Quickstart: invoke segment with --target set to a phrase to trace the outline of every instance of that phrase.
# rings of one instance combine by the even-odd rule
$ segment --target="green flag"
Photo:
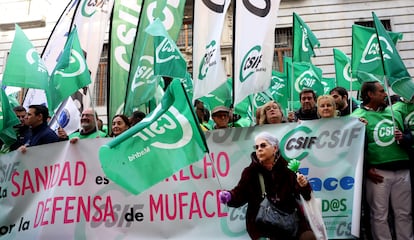
[[[18,25],[16,23],[15,28],[15,34],[11,49],[5,67],[2,83],[3,85],[20,87],[27,88],[46,89],[48,82],[48,74],[47,69],[33,45]]]
[[[61,102],[81,88],[90,84],[91,80],[90,73],[80,44],[76,27],[71,32],[66,42],[64,49],[50,78],[48,90],[46,92],[49,110],[52,112],[58,107]]]
[[[269,89],[271,95],[273,99],[279,103],[282,107],[283,108],[282,110],[286,117],[288,107],[289,93],[288,81],[287,76],[286,74],[276,71],[272,71],[272,76],[271,85]]]
[[[378,40],[380,47],[380,53],[384,69],[384,74],[387,80],[393,91],[407,100],[411,100],[414,95],[414,82],[407,70],[391,38],[380,21],[377,17],[373,11],[372,13],[377,33]]]
[[[6,145],[10,145],[16,141],[16,133],[12,127],[20,123],[20,121],[16,116],[10,105],[9,100],[3,88],[1,88],[0,103],[1,104],[0,109],[0,138]]]
[[[354,78],[352,78],[351,73],[351,61],[350,57],[340,50],[336,48],[333,48],[334,61],[336,81],[336,85],[342,87],[343,87],[348,90],[359,90],[361,86],[361,84]]]
[[[335,78],[323,78],[322,77],[321,82],[323,86],[323,94],[325,95],[329,95],[331,90],[336,87],[335,80]]]
[[[320,46],[319,40],[316,37],[311,30],[298,14],[293,13],[293,34],[294,38],[293,43],[293,58],[292,56],[294,62],[311,62],[311,57],[316,56],[313,49]]]
[[[324,87],[322,83],[322,70],[314,65],[310,63],[300,62],[293,62],[294,70],[293,92],[293,101],[300,101],[299,96],[300,92],[304,89],[313,89],[317,96],[324,95]],[[288,79],[291,79],[291,74],[288,70]]]
[[[200,98],[200,99],[209,110],[211,110],[218,106],[225,106],[230,107],[232,99],[231,97],[232,91],[231,93],[232,87],[232,78],[228,78],[225,83],[222,84],[217,88],[208,94]]]
[[[362,82],[367,80],[371,80],[382,79],[384,73],[379,49],[380,50],[379,46],[376,32],[375,28],[364,27],[357,25],[352,25],[352,53],[351,60],[352,76]],[[396,44],[398,40],[402,38],[402,33],[397,33],[389,32],[393,43]],[[385,58],[389,58],[389,55],[386,55]]]
[[[142,8],[140,14],[139,22],[137,29],[130,66],[127,89],[124,108],[124,114],[131,115],[133,111],[153,98],[160,81],[159,76],[154,75],[154,47],[153,38],[148,36],[145,32],[145,29],[151,24],[154,19],[159,18],[163,20],[163,24],[172,40],[177,40],[183,20],[183,15],[185,3],[185,0],[180,0],[172,2],[165,0],[147,0],[142,2]]]
[[[154,22],[149,25],[145,30],[149,35],[153,36],[154,48],[155,52],[154,54],[155,58],[154,63],[154,75],[157,75],[180,78],[185,78],[187,71],[187,64],[179,49],[169,35],[160,19],[158,17]]]
[[[103,169],[106,175],[112,180],[133,194],[138,194],[170,176],[179,170],[201,159],[208,148],[205,143],[204,134],[200,128],[192,107],[180,81],[174,79],[170,84],[165,93],[160,105],[149,115],[139,123],[119,136],[100,148],[99,153],[99,158]]]

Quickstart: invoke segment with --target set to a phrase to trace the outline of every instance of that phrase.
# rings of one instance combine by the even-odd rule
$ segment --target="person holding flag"
[[[408,143],[408,139],[401,133],[404,129],[402,117],[398,112],[394,112],[387,105],[385,101],[387,94],[380,82],[374,81],[370,81],[362,83],[361,92],[362,104],[360,108],[354,111],[351,115],[365,119],[367,121],[366,128],[366,148],[365,152],[366,178],[366,197],[369,207],[370,213],[371,231],[374,240],[385,240],[392,239],[391,233],[388,220],[390,209],[394,214],[394,219],[396,239],[413,239],[412,202],[412,198],[410,178],[410,163],[408,155],[403,146]]]

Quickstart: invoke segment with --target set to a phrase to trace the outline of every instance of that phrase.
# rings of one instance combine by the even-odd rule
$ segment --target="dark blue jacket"
[[[48,123],[42,123],[42,124],[34,128],[32,128],[32,134],[30,139],[29,146],[33,146],[51,143],[58,142],[59,138],[55,132],[46,124]]]

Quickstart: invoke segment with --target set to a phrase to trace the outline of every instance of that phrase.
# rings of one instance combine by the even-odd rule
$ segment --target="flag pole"
[[[392,120],[394,127],[394,129],[398,129],[398,125],[397,127],[395,120],[395,117],[392,105],[390,94],[388,83],[388,79],[384,62],[383,50],[382,49],[381,44],[378,44],[379,48],[379,51],[381,58],[382,67],[384,75],[384,85],[387,91],[387,95],[388,103],[390,107]],[[377,37],[378,43],[380,43],[380,41],[377,27],[375,23],[375,18],[374,20],[374,24]],[[376,16],[374,12],[372,12],[373,18]]]

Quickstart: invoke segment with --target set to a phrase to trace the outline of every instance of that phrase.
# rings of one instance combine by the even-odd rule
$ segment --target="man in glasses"
[[[61,127],[58,130],[59,137],[62,139],[63,138],[70,139],[72,143],[74,143],[79,139],[105,137],[107,136],[105,132],[101,131],[97,128],[97,124],[98,116],[96,112],[92,109],[91,108],[87,108],[82,111],[80,122],[81,126],[81,128],[77,131],[69,135],[69,138]]]

